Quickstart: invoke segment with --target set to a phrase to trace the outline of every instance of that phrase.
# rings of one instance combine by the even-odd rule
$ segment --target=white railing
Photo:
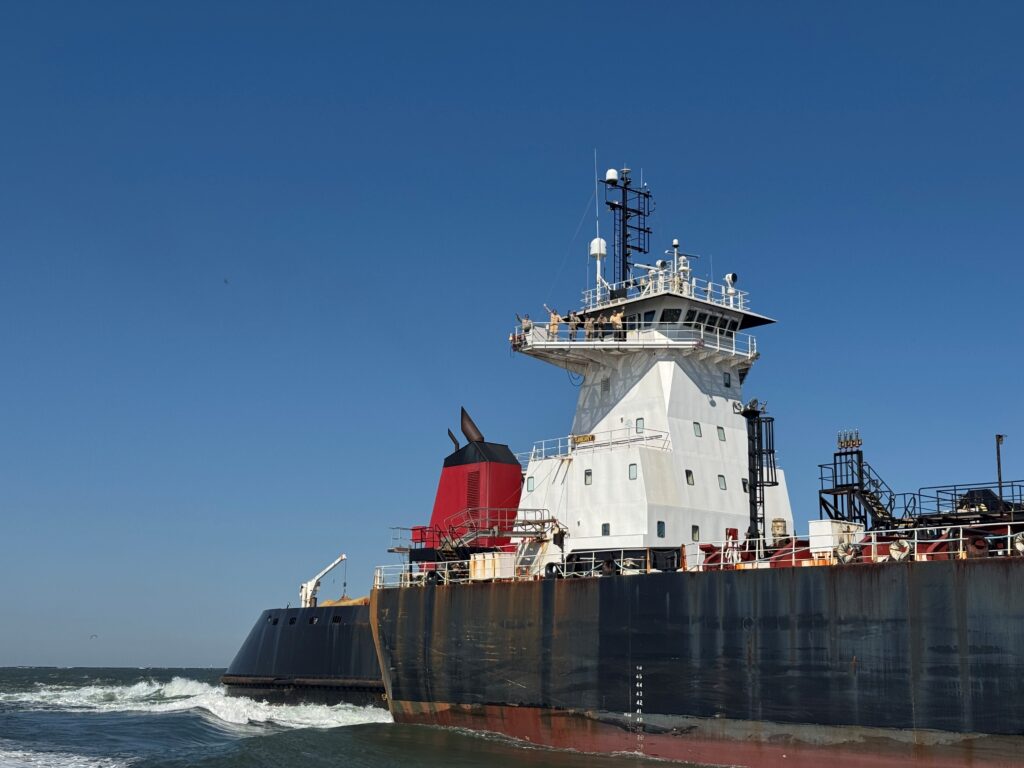
[[[823,544],[821,536],[815,536],[818,545],[811,546],[811,537],[783,537],[760,552],[737,539],[689,543],[679,548],[678,571],[694,572],[795,567],[852,567],[869,564],[899,564],[999,557],[1024,557],[1024,524],[985,523],[870,531],[850,531],[837,534],[835,543]],[[672,548],[635,548],[573,552],[565,562],[549,562],[543,575],[553,578],[586,578],[617,575],[635,575],[657,571],[656,563]],[[380,566],[375,569],[374,588],[389,588],[468,583],[471,579],[471,560],[453,562],[419,563]],[[535,570],[517,564],[510,577],[498,580],[531,581],[541,577]]]
[[[684,545],[686,571],[724,570],[771,567],[841,566],[916,561],[940,561],[1016,555],[1024,557],[1024,526],[1015,526],[1005,523],[965,524],[867,531],[853,530],[795,538],[788,536],[760,554],[735,539]]]
[[[575,349],[643,349],[672,348],[718,352],[750,358],[757,356],[756,338],[751,335],[693,323],[649,323],[637,328],[616,329],[606,327],[587,330],[581,323],[574,326],[563,322],[554,325],[547,323],[535,323],[525,332],[521,326],[515,326],[509,338],[514,350],[521,351],[552,349],[568,350]]]
[[[531,460],[565,457],[583,451],[591,452],[639,444],[644,446],[662,450],[671,450],[670,433],[646,428],[638,431],[632,426],[599,432],[577,435],[572,435],[537,441],[529,451],[520,452],[515,455],[525,468]]]
[[[694,298],[727,308],[741,310],[749,310],[749,293],[735,288],[694,277],[687,278],[685,272],[672,272],[666,269],[654,271],[644,276],[636,277],[583,292],[583,305],[585,310],[592,310],[611,304],[613,295],[615,301],[671,293]]]

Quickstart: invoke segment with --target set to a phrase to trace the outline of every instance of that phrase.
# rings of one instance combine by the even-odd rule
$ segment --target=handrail
[[[756,338],[750,334],[694,323],[640,323],[638,327],[613,328],[607,323],[605,327],[587,331],[582,323],[572,324],[564,321],[557,323],[534,323],[524,330],[522,325],[515,326],[509,336],[511,347],[518,352],[534,349],[585,349],[590,348],[601,349],[609,347],[625,349],[666,348],[704,349],[752,358],[757,355]]]
[[[732,309],[749,310],[749,292],[695,277],[687,277],[688,272],[666,270],[651,270],[644,276],[632,277],[618,282],[583,291],[583,306],[586,311],[609,305],[612,301],[671,293],[703,300],[716,305]]]
[[[1002,522],[865,531],[855,526],[833,534],[782,538],[768,546],[753,547],[734,538],[706,543],[692,542],[679,547],[678,571],[695,572],[790,567],[855,567],[861,565],[903,564],[915,561],[944,561],[993,557],[1024,557],[1024,523]],[[571,552],[566,560],[547,564],[544,571],[549,577],[586,578],[614,575],[635,575],[658,570],[657,559],[667,548],[646,548]],[[374,588],[384,588],[466,583],[471,581],[471,560],[379,566],[375,569]],[[540,578],[533,570],[514,568],[511,576],[500,580],[530,581]],[[514,557],[513,552],[496,553],[503,557]]]
[[[615,448],[641,443],[646,447],[664,450],[671,450],[671,438],[668,432],[644,428],[639,431],[632,425],[626,427],[586,434],[564,436],[535,442],[530,450],[514,454],[524,467],[532,460],[565,457],[580,451],[592,451]]]

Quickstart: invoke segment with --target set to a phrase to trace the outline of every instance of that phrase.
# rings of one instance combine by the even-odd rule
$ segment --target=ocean
[[[272,705],[246,698],[228,697],[217,681],[222,669],[0,668],[0,766],[7,768],[181,768],[192,765],[207,768],[346,766],[356,768],[458,768],[464,766],[510,767],[633,768],[665,764],[631,755],[607,757],[537,748],[500,737],[431,727],[395,725],[386,710],[348,705]]]

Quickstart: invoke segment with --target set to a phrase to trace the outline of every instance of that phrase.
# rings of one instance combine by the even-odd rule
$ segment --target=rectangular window
[[[724,428],[718,425],[717,430],[718,439],[721,441],[726,441],[726,436]]]
[[[332,618],[332,624],[340,624],[341,622],[341,616],[339,615],[334,615]]]
[[[603,523],[601,529],[601,536],[610,536],[610,523]]]
[[[661,317],[661,322],[666,323],[676,323],[679,321],[682,311],[680,308],[671,308],[663,310]]]
[[[527,492],[532,492],[535,487],[534,476],[528,476],[526,482],[526,488]]]
[[[656,310],[651,310],[643,313],[643,328],[650,328],[654,321]]]
[[[695,484],[694,473],[690,469],[685,470],[686,481],[688,485],[692,486]]]
[[[657,535],[658,538],[666,538],[666,527],[664,521],[657,521],[656,525]]]
[[[693,422],[693,428],[695,436],[702,437],[702,430],[700,422]]]
[[[685,323],[693,323],[695,319],[697,312],[693,309],[689,309],[685,317]]]
[[[749,491],[749,486],[748,479],[746,478],[742,478],[742,489],[744,493],[748,493]]]
[[[586,469],[584,472],[584,481],[585,485],[592,485],[592,470]]]
[[[727,371],[723,373],[724,385],[727,388],[731,388],[731,373]]]
[[[645,419],[642,417],[635,419],[635,431],[637,434],[641,434],[644,432],[645,424]]]
[[[693,525],[691,529],[691,536],[693,541],[696,542],[700,541],[700,529],[698,525]]]
[[[727,490],[726,480],[725,476],[720,474],[718,477],[718,483],[721,490]]]
[[[630,480],[637,480],[637,464],[631,463],[628,468],[628,475]]]

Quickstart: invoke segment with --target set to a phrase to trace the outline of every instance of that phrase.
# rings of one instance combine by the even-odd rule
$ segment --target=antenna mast
[[[624,168],[620,171],[609,169],[604,180],[606,204],[613,214],[615,224],[614,247],[616,257],[613,283],[620,283],[630,278],[630,257],[632,253],[648,254],[651,229],[647,225],[646,220],[652,209],[651,193],[642,182],[639,188],[633,187],[629,168]]]

